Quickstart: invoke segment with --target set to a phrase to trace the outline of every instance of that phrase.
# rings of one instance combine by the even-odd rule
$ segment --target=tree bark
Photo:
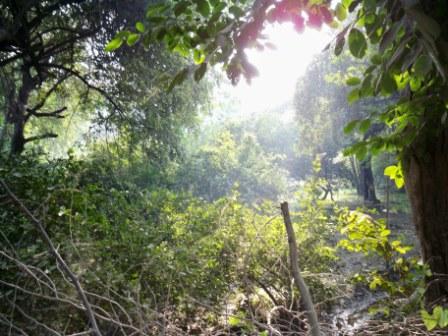
[[[34,82],[29,72],[29,67],[23,65],[22,70],[22,81],[20,89],[16,98],[8,102],[9,105],[8,110],[8,122],[12,123],[14,127],[13,133],[11,141],[11,147],[10,151],[11,155],[17,155],[23,152],[25,144],[25,135],[24,135],[26,119],[26,109],[28,101],[30,94],[34,87]]]
[[[370,156],[364,160],[360,164],[360,190],[365,204],[375,205],[381,203],[376,196],[375,186],[373,173],[371,165],[371,158]]]
[[[423,260],[428,263],[433,274],[427,278],[426,302],[430,303],[443,298],[448,298],[448,178],[448,130],[444,129],[437,136],[418,140],[403,153],[403,171],[405,176],[406,188],[410,201],[414,223],[421,246]]]

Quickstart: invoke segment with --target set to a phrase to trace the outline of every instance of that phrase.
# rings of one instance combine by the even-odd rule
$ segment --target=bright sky
[[[249,60],[256,66],[259,72],[259,76],[254,79],[249,86],[243,78],[236,87],[230,90],[232,95],[236,97],[241,103],[240,109],[242,113],[252,113],[262,111],[266,109],[278,106],[285,102],[290,101],[293,97],[296,83],[299,77],[304,74],[307,67],[311,62],[314,56],[322,51],[331,39],[331,35],[327,28],[320,31],[312,29],[306,29],[304,33],[300,34],[296,32],[291,24],[275,24],[270,26],[265,30],[270,40],[276,47],[275,51],[267,49],[263,51],[252,50],[248,51]]]

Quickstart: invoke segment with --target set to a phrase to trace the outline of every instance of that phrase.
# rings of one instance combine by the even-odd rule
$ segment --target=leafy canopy
[[[374,111],[360,119],[349,123],[345,129],[346,134],[359,129],[364,133],[379,123],[386,126],[384,132],[359,141],[347,150],[345,154],[353,154],[362,159],[368,153],[395,152],[405,154],[412,144],[420,144],[422,149],[446,127],[447,112],[447,84],[448,43],[445,38],[447,30],[444,20],[448,11],[448,4],[441,0],[422,1],[414,0],[404,1],[382,0],[342,0],[333,7],[330,0],[257,0],[251,4],[245,1],[240,2],[212,0],[177,0],[155,4],[148,7],[145,24],[137,22],[135,32],[127,31],[119,32],[106,48],[113,51],[125,41],[129,44],[135,43],[137,34],[145,46],[162,41],[171,50],[193,58],[196,65],[185,68],[174,77],[170,89],[181,83],[192,73],[195,80],[201,80],[209,65],[219,64],[223,66],[229,79],[235,84],[243,75],[249,82],[258,71],[247,59],[245,52],[247,48],[263,49],[271,46],[262,32],[266,24],[276,22],[292,22],[299,33],[306,27],[320,28],[324,23],[336,28],[341,23],[345,24],[329,47],[333,47],[335,55],[340,55],[346,45],[353,56],[364,60],[370,54],[369,64],[361,76],[349,78],[346,83],[354,89],[347,95],[349,103],[371,96],[394,97],[394,102],[388,108]],[[393,178],[398,174],[391,174],[390,168],[386,173]],[[403,185],[402,181],[398,178],[397,185]]]

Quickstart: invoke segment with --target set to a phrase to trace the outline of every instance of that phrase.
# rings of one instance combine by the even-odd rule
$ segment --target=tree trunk
[[[415,141],[413,145],[404,152],[403,161],[403,168],[406,184],[406,190],[410,200],[413,218],[417,234],[420,241],[423,259],[430,267],[433,275],[427,279],[428,288],[426,294],[426,302],[430,303],[436,300],[448,297],[448,175],[448,130],[444,129],[437,136],[420,140],[419,142]]]
[[[22,72],[22,81],[20,89],[16,98],[8,102],[9,105],[8,110],[8,122],[14,124],[13,136],[12,134],[10,154],[13,155],[17,155],[23,152],[24,148],[26,142],[24,133],[26,120],[26,110],[29,97],[31,92],[34,87],[33,80],[29,72],[29,67],[23,65]]]
[[[376,197],[374,180],[373,173],[371,166],[371,158],[370,156],[364,160],[360,164],[360,190],[365,204],[375,205],[381,202]]]
[[[17,155],[23,152],[25,144],[24,131],[24,121],[21,120],[20,115],[17,115],[18,118],[14,120],[14,129],[11,141],[11,147],[10,151],[11,155]]]

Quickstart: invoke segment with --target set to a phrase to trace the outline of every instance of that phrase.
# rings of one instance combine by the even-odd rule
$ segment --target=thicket
[[[405,8],[390,1],[343,1],[330,11],[326,1],[294,2],[280,1],[254,8],[234,1],[178,1],[148,6],[144,0],[123,6],[113,1],[54,1],[8,1],[0,3],[0,103],[2,108],[0,143],[0,333],[7,335],[179,335],[183,334],[236,335],[304,335],[310,331],[305,312],[303,293],[297,292],[288,259],[288,243],[278,203],[286,198],[290,200],[301,272],[310,290],[323,332],[366,334],[422,334],[448,326],[448,312],[442,300],[425,306],[423,296],[443,298],[443,263],[434,263],[446,255],[439,243],[444,221],[444,191],[433,181],[445,181],[444,146],[446,107],[438,94],[444,87],[444,70],[435,54],[442,30],[431,7]],[[192,74],[195,81],[202,80],[210,63],[224,63],[229,80],[236,83],[241,76],[249,79],[257,72],[244,56],[244,49],[257,40],[265,19],[277,22],[293,19],[296,29],[304,29],[303,10],[309,26],[316,27],[336,16],[341,23],[354,10],[358,19],[337,35],[335,49],[338,59],[319,57],[298,84],[294,102],[296,124],[278,123],[272,111],[255,119],[218,121],[213,125],[199,123],[209,105],[206,100],[210,82],[175,87]],[[394,230],[389,217],[390,184],[383,182],[385,197],[374,191],[384,173],[402,187],[406,173],[416,214],[423,213],[416,227],[436,229],[428,236],[419,237],[427,254],[429,266],[420,261],[419,255]],[[386,56],[373,54],[367,65],[341,54],[346,38],[352,55],[361,59],[368,53],[366,35]],[[433,165],[422,166],[417,156],[436,143]],[[346,251],[364,254],[360,269],[353,271]],[[355,300],[367,301],[358,314],[343,315]],[[387,151],[401,152],[403,162],[384,169],[391,159]],[[191,54],[195,66],[165,51],[160,42],[183,56]],[[418,27],[396,35],[393,20]],[[422,193],[409,177],[423,178],[431,193]],[[337,193],[349,189],[362,197],[349,202]],[[382,93],[387,99],[373,98],[348,106],[345,97],[353,104],[360,98]],[[342,125],[354,118],[344,129],[352,137],[343,139]],[[402,89],[405,97],[397,102],[393,94]],[[353,210],[359,203],[376,208]],[[373,29],[375,23],[387,27],[386,32]],[[345,145],[352,145],[347,157],[342,156]],[[46,232],[53,243],[50,247],[42,232]],[[356,87],[349,94],[343,83]],[[435,107],[436,113],[428,115],[428,106]],[[410,99],[419,97],[417,109]],[[369,153],[384,155],[373,160]],[[223,37],[217,45],[213,35]],[[385,103],[393,106],[383,113]],[[352,208],[342,208],[342,200]]]

